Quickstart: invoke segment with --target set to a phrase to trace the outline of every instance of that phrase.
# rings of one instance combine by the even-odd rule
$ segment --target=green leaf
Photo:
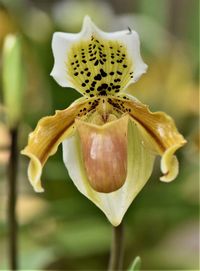
[[[134,260],[131,266],[128,270],[129,271],[139,271],[141,267],[141,259],[138,255]]]

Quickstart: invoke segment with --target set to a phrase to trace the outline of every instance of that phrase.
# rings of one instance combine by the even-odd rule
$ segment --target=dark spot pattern
[[[107,96],[106,94],[106,90],[102,90],[101,92],[100,90],[98,97],[95,97],[93,93],[89,93],[89,97],[86,97],[86,102],[84,102],[77,113],[77,117],[79,117],[84,120],[84,119],[88,121],[94,116],[94,112],[99,112],[99,115],[100,113],[104,122],[106,120],[105,116],[107,116],[111,114],[115,115],[118,119],[120,117],[125,113],[127,113],[133,116],[134,114],[134,110],[132,106],[132,103],[130,103],[130,99],[125,95],[124,96],[120,95],[116,95],[116,96],[111,95]]]
[[[93,36],[87,41],[81,41],[73,44],[70,52],[68,58],[69,61],[66,64],[68,75],[71,79],[69,80],[73,83],[74,87],[85,95],[90,97],[99,96],[118,95],[116,94],[123,90],[128,83],[133,77],[133,63],[129,57],[125,46],[118,41],[106,40],[101,39],[100,37]]]

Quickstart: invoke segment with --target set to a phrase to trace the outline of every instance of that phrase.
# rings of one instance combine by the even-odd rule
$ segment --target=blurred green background
[[[139,255],[142,259],[142,270],[198,270],[199,236],[199,173],[198,169],[199,143],[198,109],[199,103],[198,83],[199,67],[198,21],[199,0],[122,0],[97,1],[79,0],[64,1],[48,0],[0,0],[0,73],[2,69],[2,47],[5,36],[9,33],[20,33],[23,41],[23,60],[26,73],[26,84],[22,118],[19,129],[19,150],[25,146],[29,132],[33,130],[38,120],[43,116],[53,114],[56,109],[63,109],[80,96],[75,90],[60,88],[49,75],[53,65],[53,58],[51,48],[52,33],[56,31],[73,32],[80,31],[84,15],[89,14],[96,24],[105,31],[113,31],[131,27],[140,34],[143,60],[150,66],[148,72],[134,85],[129,88],[130,92],[143,102],[149,105],[152,111],[163,110],[174,118],[179,130],[188,141],[187,145],[177,153],[180,163],[180,174],[174,182],[166,184],[159,181],[159,158],[155,165],[152,177],[131,205],[124,219],[125,229],[125,255],[124,266],[126,270],[135,256]],[[70,179],[62,161],[61,145],[59,150],[46,164],[42,178],[46,193],[40,194],[34,193],[27,179],[28,158],[20,156],[18,175],[18,194],[17,212],[19,223],[19,258],[20,270],[106,270],[108,261],[111,237],[111,227],[102,212],[78,192]],[[6,176],[10,139],[5,121],[6,109],[3,104],[2,84],[0,84],[0,270],[8,270],[8,232],[6,208],[7,200],[7,181]]]

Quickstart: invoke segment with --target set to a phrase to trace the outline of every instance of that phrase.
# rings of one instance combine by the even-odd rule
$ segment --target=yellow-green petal
[[[175,124],[173,119],[169,116],[163,112],[158,112],[152,113],[148,108],[148,107],[129,95],[130,96],[124,96],[123,101],[123,105],[128,112],[132,119],[140,125],[138,126],[143,136],[144,145],[152,151],[157,154],[161,156],[161,169],[163,176],[159,179],[165,182],[169,182],[175,179],[178,173],[179,169],[178,165],[178,161],[174,155],[175,152],[187,142],[182,135],[178,131]]]
[[[152,170],[155,156],[142,144],[143,139],[139,129],[138,130],[137,124],[130,120],[129,119],[128,130],[128,153],[127,176],[123,186],[114,192],[108,193],[101,193],[94,190],[90,184],[84,164],[79,137],[77,133],[63,142],[63,157],[65,165],[68,170],[69,174],[77,189],[94,203],[104,212],[110,222],[115,226],[120,224],[127,209],[150,177]]]
[[[74,129],[73,125],[76,116],[82,116],[86,113],[86,108],[89,108],[89,101],[81,99],[80,102],[77,101],[68,108],[60,111],[56,111],[56,115],[42,118],[38,123],[35,129],[29,136],[28,144],[25,148],[21,153],[27,156],[31,159],[29,164],[28,171],[28,176],[30,181],[36,192],[43,192],[40,178],[42,173],[42,169],[49,156],[53,155],[57,150],[58,145],[67,137],[71,135]]]

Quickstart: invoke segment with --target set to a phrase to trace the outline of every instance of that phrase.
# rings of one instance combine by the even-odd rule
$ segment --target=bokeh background
[[[88,14],[100,28],[106,31],[112,31],[131,27],[140,34],[142,55],[149,68],[148,72],[134,85],[129,88],[130,92],[143,102],[149,105],[153,111],[163,110],[174,118],[179,129],[189,143],[177,153],[180,163],[180,174],[174,182],[167,184],[160,182],[159,158],[156,162],[152,177],[134,201],[124,218],[125,230],[125,255],[124,266],[126,270],[136,255],[142,257],[142,270],[198,270],[199,234],[199,190],[198,173],[199,137],[198,114],[199,97],[198,88],[199,63],[198,24],[199,0],[119,0],[100,1],[80,0],[61,1],[41,0],[0,0],[0,73],[2,69],[2,48],[5,36],[9,33],[20,33],[23,41],[24,66],[26,71],[26,84],[24,95],[23,115],[19,127],[19,150],[25,146],[29,132],[33,130],[38,120],[43,116],[53,114],[56,109],[63,109],[80,96],[75,90],[60,88],[49,75],[53,65],[51,46],[52,33],[56,31],[75,32],[80,31],[83,17]],[[20,270],[105,270],[108,262],[111,237],[111,227],[101,211],[77,191],[69,177],[62,161],[61,146],[56,155],[50,158],[44,169],[43,178],[45,193],[41,194],[34,193],[27,179],[28,158],[20,156],[18,171],[18,193],[17,212],[19,227],[19,260]],[[5,118],[6,111],[3,102],[2,84],[0,84],[0,270],[8,270],[8,258],[7,191],[7,168],[10,140]]]

